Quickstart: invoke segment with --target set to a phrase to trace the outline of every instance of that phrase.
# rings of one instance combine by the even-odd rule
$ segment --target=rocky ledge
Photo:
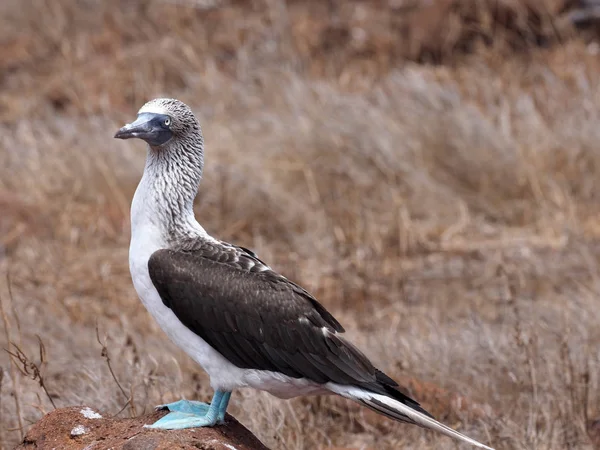
[[[160,411],[134,418],[112,418],[104,415],[92,408],[85,406],[78,406],[58,409],[46,415],[29,430],[21,444],[14,450],[85,450],[165,450],[169,449],[202,450],[269,450],[252,433],[231,416],[227,415],[225,424],[212,428],[208,428],[162,431],[143,428],[144,424],[152,423],[167,413]]]

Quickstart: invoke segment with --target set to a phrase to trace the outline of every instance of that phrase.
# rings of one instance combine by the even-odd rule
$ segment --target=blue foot
[[[212,417],[208,415],[202,416],[198,416],[191,414],[179,412],[171,412],[151,425],[145,425],[144,428],[170,430],[191,428],[210,427],[215,426],[218,422],[217,417]]]
[[[145,427],[155,429],[179,429],[205,427],[211,427],[224,422],[226,410],[232,393],[216,390],[210,405],[201,402],[182,400],[165,405],[161,405],[156,409],[167,409],[171,412],[151,425],[145,425]]]
[[[175,402],[167,404],[160,405],[156,407],[156,410],[168,410],[172,412],[179,412],[201,416],[206,415],[209,409],[210,405],[204,402],[184,400],[180,400]]]

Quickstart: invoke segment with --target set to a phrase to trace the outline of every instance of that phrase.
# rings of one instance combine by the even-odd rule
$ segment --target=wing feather
[[[242,368],[277,371],[294,378],[304,377],[319,383],[331,382],[365,387],[386,395],[392,384],[380,382],[389,378],[377,371],[363,354],[339,335],[343,328],[324,307],[305,290],[272,270],[248,250],[223,243],[197,240],[185,243],[178,248],[159,250],[152,255],[148,264],[150,276],[165,305],[171,309],[183,324],[201,337],[235,365]]]

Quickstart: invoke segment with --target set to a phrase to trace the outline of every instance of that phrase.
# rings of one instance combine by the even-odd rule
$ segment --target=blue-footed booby
[[[189,107],[178,100],[162,98],[149,101],[139,111],[136,120],[120,129],[114,137],[122,139],[139,138],[147,143],[147,157],[144,172],[131,204],[131,236],[129,262],[133,283],[141,301],[166,334],[207,372],[215,395],[210,404],[184,400],[160,406],[171,411],[149,427],[161,429],[177,429],[213,426],[223,422],[231,393],[234,389],[248,387],[266,391],[280,398],[319,394],[336,394],[355,401],[392,419],[428,428],[484,449],[491,449],[437,421],[415,401],[403,393],[395,381],[374,366],[366,356],[342,336],[344,328],[309,292],[272,269],[248,249],[227,243],[210,236],[195,219],[193,205],[202,176],[204,161],[204,145],[200,124]]]

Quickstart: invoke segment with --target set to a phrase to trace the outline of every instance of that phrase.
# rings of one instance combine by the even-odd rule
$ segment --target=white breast
[[[210,376],[213,389],[231,390],[245,385],[243,379],[244,371],[232,364],[216,351],[201,338],[182,324],[169,307],[165,306],[150,278],[148,268],[148,260],[155,251],[167,247],[165,230],[157,223],[156,202],[145,188],[145,183],[143,178],[132,201],[131,215],[132,233],[129,255],[129,262],[132,279],[135,289],[141,301],[168,337],[198,363]]]
[[[170,308],[164,305],[149,275],[148,260],[155,251],[168,247],[165,230],[161,226],[157,209],[160,207],[151,192],[146,187],[145,174],[134,196],[131,211],[131,230],[132,234],[129,255],[129,263],[133,283],[140,300],[162,329],[173,342],[181,348],[208,373],[213,389],[230,391],[237,388],[250,387],[269,392],[278,397],[285,398],[327,392],[322,386],[304,379],[295,379],[275,372],[239,368],[231,363],[199,336],[182,324]],[[191,231],[207,236],[203,229],[193,217],[188,218]]]

